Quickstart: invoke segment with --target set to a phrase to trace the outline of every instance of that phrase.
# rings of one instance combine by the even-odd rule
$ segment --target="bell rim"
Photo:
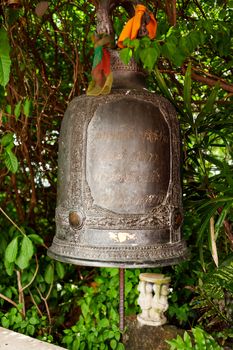
[[[135,259],[130,259],[122,261],[118,258],[115,262],[113,257],[109,255],[109,260],[105,258],[100,259],[96,258],[94,259],[90,259],[78,257],[73,256],[63,252],[59,254],[58,251],[58,246],[62,249],[60,245],[53,241],[52,246],[48,249],[47,253],[49,257],[62,262],[82,266],[99,267],[132,268],[136,268],[161,267],[174,265],[181,262],[189,259],[190,255],[189,251],[184,240],[180,240],[182,241],[165,244],[170,247],[170,253],[173,253],[169,256],[164,257],[160,256],[154,257],[154,259],[150,259],[146,260],[139,257],[135,255]],[[147,249],[154,249],[164,248],[164,244],[153,246],[147,246],[143,248]],[[86,248],[80,246],[79,249],[82,250]],[[91,247],[99,250],[100,247]],[[65,245],[71,248],[72,244],[70,245]]]

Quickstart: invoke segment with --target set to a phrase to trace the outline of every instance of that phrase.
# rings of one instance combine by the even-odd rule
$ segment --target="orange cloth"
[[[130,19],[126,24],[122,31],[118,40],[118,47],[123,48],[124,48],[123,41],[127,38],[131,39],[132,40],[136,38],[139,30],[141,26],[141,21],[143,16],[146,11],[147,10],[145,6],[140,4],[136,6],[135,12],[135,16]],[[150,21],[149,23],[146,27],[148,31],[148,35],[151,40],[155,37],[157,28],[157,22],[154,17],[153,13],[149,13],[150,17]]]

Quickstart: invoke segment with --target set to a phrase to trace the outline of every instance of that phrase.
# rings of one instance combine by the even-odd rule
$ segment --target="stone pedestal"
[[[170,346],[166,342],[166,340],[170,340],[177,337],[178,334],[183,337],[184,331],[175,327],[171,325],[167,325],[155,327],[146,325],[141,325],[137,320],[136,316],[126,317],[126,322],[127,330],[124,336],[123,342],[124,342],[126,350],[169,350]]]
[[[139,275],[140,280],[138,288],[140,295],[139,293],[138,303],[141,308],[142,312],[137,316],[138,322],[142,325],[157,326],[161,326],[165,324],[167,320],[164,313],[168,308],[168,302],[167,298],[169,293],[169,289],[170,277],[166,277],[162,274],[147,273],[143,273]]]

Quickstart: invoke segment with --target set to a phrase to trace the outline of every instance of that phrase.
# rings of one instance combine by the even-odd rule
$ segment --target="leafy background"
[[[118,324],[118,271],[114,269],[96,269],[67,265],[50,260],[45,253],[55,233],[54,217],[56,198],[57,148],[60,125],[66,107],[73,97],[85,93],[90,75],[93,53],[92,34],[95,30],[95,15],[98,1],[57,1],[43,2],[11,0],[1,1],[0,10],[0,199],[0,266],[1,270],[0,291],[0,321],[3,326],[72,349],[123,349]],[[233,243],[232,222],[232,209],[233,189],[232,166],[233,113],[232,99],[233,89],[232,74],[233,0],[211,2],[199,0],[156,1],[144,2],[155,15],[159,23],[157,37],[153,42],[145,38],[127,42],[120,54],[123,61],[127,62],[132,56],[150,71],[147,83],[150,90],[162,94],[170,100],[177,110],[180,121],[183,146],[183,185],[185,217],[183,232],[190,248],[190,260],[176,266],[159,269],[171,276],[173,291],[170,296],[169,323],[189,330],[197,325],[210,333],[221,345],[232,344]],[[126,315],[138,313],[136,287],[140,270],[126,270]],[[114,27],[117,36],[128,16],[120,6],[114,13]],[[203,332],[195,329],[193,335],[203,336]],[[183,341],[190,345],[187,334]]]

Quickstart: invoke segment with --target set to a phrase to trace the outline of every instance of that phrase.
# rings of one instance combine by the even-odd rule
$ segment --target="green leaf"
[[[215,233],[216,239],[217,239],[219,231],[222,226],[223,222],[225,219],[225,218],[229,211],[232,206],[232,204],[230,201],[222,210],[222,211],[215,225]]]
[[[21,108],[21,103],[23,102],[19,101],[16,105],[14,110],[14,114],[17,121],[19,117],[20,116]]]
[[[140,47],[140,43],[139,39],[132,39],[134,40],[130,40],[130,46],[129,44],[130,47],[136,49],[134,50],[138,49],[139,45]]]
[[[114,331],[110,330],[107,330],[105,334],[106,334],[107,337],[105,338],[108,339],[106,338],[111,339],[115,337],[115,335]]]
[[[174,26],[173,26],[169,27],[169,28],[166,34],[166,38],[169,38],[170,36],[174,36],[175,30],[176,30]]]
[[[4,88],[6,86],[9,81],[10,71],[11,64],[10,53],[10,47],[8,38],[7,33],[2,27],[0,30],[0,76],[0,86],[1,84]]]
[[[15,262],[18,252],[18,236],[14,238],[8,245],[5,252],[5,259],[10,263],[11,263]]]
[[[207,203],[205,200],[204,205],[203,203],[200,207],[199,206],[197,210],[200,211],[204,208],[212,204],[218,203],[219,205],[223,202],[231,202],[233,201],[233,197],[231,196],[232,197],[225,196],[220,197],[215,199],[208,200]]]
[[[124,49],[120,50],[120,58],[126,66],[127,65],[128,65],[132,56],[132,49],[128,48],[122,48]]]
[[[54,264],[50,263],[46,268],[44,278],[46,282],[46,283],[50,284],[53,283],[54,277]]]
[[[22,242],[21,246],[21,250],[20,254],[22,254],[29,260],[30,260],[34,253],[34,248],[32,242],[28,236],[24,236]]]
[[[66,335],[63,339],[63,343],[67,344],[67,345],[72,343],[73,339],[74,338],[70,335]]]
[[[130,47],[131,45],[132,40],[130,38],[126,38],[123,42],[123,46],[126,47]]]
[[[209,227],[210,218],[216,213],[219,206],[218,203],[213,206],[210,207],[204,218],[204,220],[201,225],[200,229],[198,230],[197,239],[197,243],[200,243],[202,241],[204,232],[205,231],[207,227]],[[200,208],[199,206],[198,211]]]
[[[14,263],[10,263],[5,259],[4,258],[4,263],[6,270],[7,274],[10,276],[12,276],[14,271],[14,267],[15,265]]]
[[[84,301],[81,305],[81,310],[84,317],[85,320],[87,316],[90,312],[89,307]]]
[[[115,268],[109,268],[109,270],[108,271],[111,277],[118,276],[119,272],[119,269]]]
[[[29,234],[28,236],[34,243],[42,245],[43,243],[44,245],[44,241],[42,237],[41,237],[37,234]]]
[[[191,100],[191,61],[188,65],[185,76],[184,85],[184,95],[183,95],[185,106],[190,117],[192,117]]]
[[[183,63],[186,57],[186,55],[182,50],[181,48],[179,51],[178,47],[178,43],[179,44],[176,37],[174,35],[169,38],[169,40],[161,47],[162,53],[165,57],[166,57],[177,66],[181,66]]]
[[[166,98],[167,97],[170,101],[173,100],[172,96],[162,76],[157,67],[154,68],[156,69],[154,69],[157,82],[160,89]]]
[[[27,328],[27,333],[31,336],[33,336],[35,332],[35,327],[32,325],[28,325]]]
[[[191,338],[187,332],[186,330],[184,333],[184,342],[187,347],[187,349],[192,349],[192,345]]]
[[[214,102],[215,104],[216,100],[220,87],[220,83],[218,82],[215,86],[210,95],[205,105],[202,110],[199,114],[196,119],[196,123],[199,124],[205,117],[213,112]]]
[[[119,341],[121,337],[121,333],[119,332],[115,332],[114,335],[116,340]]]
[[[103,343],[101,343],[100,346],[100,350],[105,350],[106,348],[105,344]]]
[[[213,108],[214,104],[216,101],[217,96],[220,88],[220,82],[218,82],[212,91],[203,109],[204,112],[209,114],[213,112]]]
[[[86,348],[86,343],[84,342],[83,341],[80,345],[80,350],[85,350]]]
[[[80,345],[80,337],[77,337],[74,341],[72,345],[72,350],[78,350]]]
[[[63,279],[65,274],[65,271],[64,264],[58,261],[55,263],[55,265],[56,271],[58,276],[59,276],[60,279]]]
[[[12,152],[12,150],[14,147],[14,142],[12,142],[8,144],[5,148],[5,152]]]
[[[125,292],[126,296],[130,293],[133,287],[133,286],[132,282],[128,281],[126,281],[125,286]]]
[[[111,349],[113,349],[113,350],[117,348],[117,341],[114,339],[113,338],[110,342]]]
[[[10,325],[10,322],[8,318],[4,317],[2,317],[1,322],[3,327],[8,329]]]
[[[109,320],[106,318],[102,319],[101,319],[98,324],[98,327],[101,328],[107,328],[109,325]]]
[[[167,58],[171,59],[169,60],[173,60],[173,59],[177,52],[177,47],[176,43],[174,39],[174,36],[171,36],[173,37],[166,41],[166,42],[163,46],[162,48],[163,52]]]
[[[140,39],[140,46],[144,48],[149,48],[151,45],[151,39],[149,37],[145,36],[144,37]]]
[[[153,46],[155,47],[144,48],[146,49],[140,49],[139,54],[139,56],[143,64],[144,68],[146,68],[150,71],[152,70],[159,56],[160,51],[158,45],[157,47]]]
[[[27,267],[28,269],[29,263],[29,259],[25,256],[24,255],[22,252],[22,248],[20,251],[20,253],[15,262],[18,267],[22,270],[26,269]]]
[[[224,164],[218,159],[217,159],[214,157],[208,154],[205,154],[204,152],[203,157],[203,158],[207,160],[208,162],[213,164],[220,168],[220,169],[224,167]]]
[[[6,113],[11,114],[11,105],[7,104],[9,105],[6,105],[5,109],[6,111]]]
[[[14,134],[12,133],[8,133],[6,134],[2,137],[1,142],[2,146],[4,146],[5,147],[11,143],[13,143],[14,138]]]
[[[121,343],[119,343],[116,350],[125,350],[125,346]]]
[[[26,328],[28,324],[28,320],[23,320],[20,325],[21,330],[22,329]]]
[[[189,52],[188,53],[189,55],[193,53],[198,46],[200,45],[203,40],[203,38],[200,32],[193,30],[187,35],[186,40],[186,45],[187,47]]]
[[[205,339],[203,330],[198,327],[194,328],[192,330],[196,343],[200,348],[204,348],[205,350]]]
[[[33,325],[39,324],[40,322],[40,320],[39,319],[35,317],[31,317],[29,320],[29,323]]]
[[[24,103],[23,107],[23,111],[26,117],[29,117],[32,112],[32,102],[31,100],[27,98]]]
[[[4,158],[5,164],[8,170],[12,172],[12,173],[16,173],[18,169],[18,162],[17,158],[13,152],[9,149],[6,149],[4,153]]]

